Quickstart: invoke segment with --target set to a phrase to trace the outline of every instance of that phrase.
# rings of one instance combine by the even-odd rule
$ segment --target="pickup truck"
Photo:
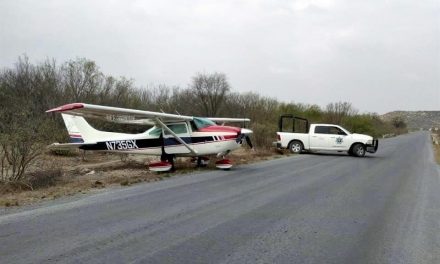
[[[304,151],[308,151],[312,152],[319,151],[329,151],[346,152],[350,155],[361,157],[365,156],[366,152],[375,153],[378,148],[378,140],[370,136],[361,134],[352,133],[340,126],[331,124],[309,124],[308,120],[303,118],[297,117],[290,115],[281,115],[279,123],[279,132],[277,132],[277,141],[272,144],[280,149],[287,149],[294,153],[300,153]],[[306,131],[301,132],[297,132],[298,124]]]

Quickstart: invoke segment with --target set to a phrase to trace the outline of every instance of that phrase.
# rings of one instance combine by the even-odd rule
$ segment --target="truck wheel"
[[[364,157],[366,152],[365,150],[365,146],[362,144],[358,144],[354,145],[352,149],[352,153],[357,157]]]
[[[300,154],[303,149],[304,148],[302,143],[299,141],[292,141],[289,145],[289,149],[291,153]]]

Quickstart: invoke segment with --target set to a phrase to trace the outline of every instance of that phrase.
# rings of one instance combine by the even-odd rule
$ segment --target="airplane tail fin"
[[[61,114],[69,134],[71,144],[72,143],[84,143],[96,141],[99,135],[104,132],[97,130],[90,125],[84,118],[80,116],[76,116],[62,113]]]

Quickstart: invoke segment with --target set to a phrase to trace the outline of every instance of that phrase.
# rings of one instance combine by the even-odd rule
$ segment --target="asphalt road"
[[[427,133],[417,133],[381,141],[378,153],[360,159],[343,155],[314,155],[308,154],[238,167],[230,171],[208,172],[172,178],[168,180],[121,189],[115,189],[72,201],[65,201],[0,216],[0,263],[277,263],[440,263],[440,169],[434,162],[431,144]]]

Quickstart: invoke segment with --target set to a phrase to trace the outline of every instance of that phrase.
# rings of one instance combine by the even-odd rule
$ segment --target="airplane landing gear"
[[[231,160],[223,158],[223,159],[216,162],[216,167],[219,169],[225,170],[229,170],[233,165]]]
[[[161,172],[169,172],[167,171],[173,172],[175,171],[174,160],[174,155],[162,154],[161,157],[161,161],[149,163],[149,169],[150,171]]]
[[[172,168],[172,164],[168,162],[164,161],[157,161],[159,162],[155,162],[149,163],[149,165],[148,167],[150,171],[159,172],[166,172],[171,170]]]
[[[172,165],[171,166],[170,171],[173,172],[175,171],[175,165],[174,163],[175,155],[166,154],[162,154],[161,157],[161,161],[163,162],[167,162]]]
[[[209,163],[209,158],[207,157],[194,157],[191,159],[191,163],[195,164],[197,168],[204,167],[206,167]]]

